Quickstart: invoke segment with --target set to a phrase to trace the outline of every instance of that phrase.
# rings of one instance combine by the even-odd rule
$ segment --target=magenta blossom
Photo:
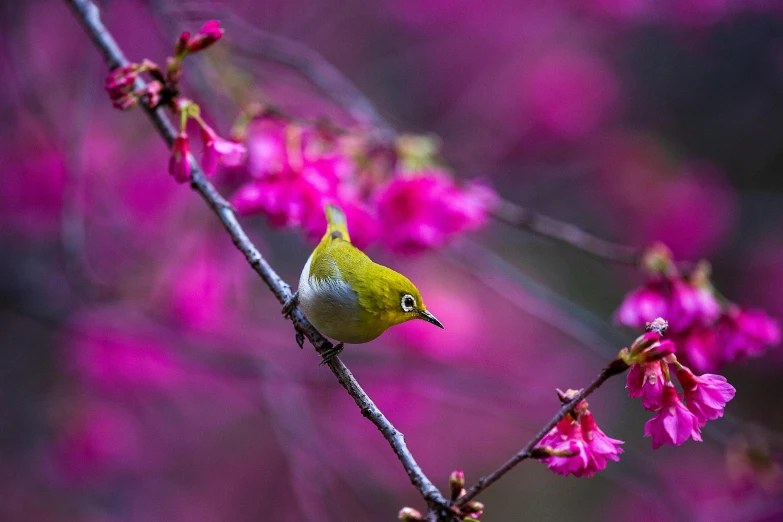
[[[626,387],[629,391],[630,398],[642,398],[642,404],[645,409],[654,411],[661,408],[664,389],[666,380],[663,371],[663,361],[656,361],[648,363],[639,363],[632,366],[626,377]]]
[[[660,317],[669,317],[669,299],[665,282],[654,280],[649,282],[644,286],[628,294],[623,301],[615,314],[616,321],[627,326],[637,328],[644,327],[646,323]]]
[[[299,227],[308,228],[313,221],[321,221],[323,217],[323,209],[325,201],[323,185],[331,183],[316,172],[311,172],[309,176],[290,172],[271,176],[243,185],[230,200],[239,213],[245,215],[262,213],[266,215],[271,225],[278,227]]]
[[[202,168],[207,176],[212,176],[215,172],[220,161],[225,165],[231,167],[239,166],[243,161],[246,153],[246,149],[244,145],[221,138],[210,127],[202,127],[202,136],[204,143],[204,155],[202,163]]]
[[[180,132],[175,139],[172,145],[169,166],[169,172],[175,179],[178,183],[185,183],[191,178],[191,167],[189,159],[189,141],[186,133]]]
[[[540,460],[547,463],[550,470],[564,476],[571,474],[577,477],[589,477],[605,468],[608,460],[619,461],[619,455],[624,451],[618,446],[624,442],[610,438],[599,428],[588,409],[580,415],[579,421],[575,421],[572,417],[568,416],[563,419],[540,441],[539,446],[551,446],[554,452],[574,454],[570,456],[559,456],[555,455]]]
[[[457,187],[446,173],[435,170],[427,170],[413,175],[399,174],[376,192],[376,202],[384,240],[388,248],[401,252],[410,253],[441,246],[453,235],[464,231],[477,229],[484,223],[495,196],[491,189],[478,185],[469,185],[464,188]]]
[[[680,279],[673,279],[671,286],[671,298],[669,315],[665,316],[668,320],[673,331],[682,331],[686,329],[697,321],[701,321],[709,324],[719,317],[721,311],[720,306],[713,294],[712,289],[708,287],[695,285]]]
[[[701,323],[697,323],[684,332],[674,335],[674,341],[677,345],[682,359],[691,367],[701,372],[716,371],[726,362],[725,353],[720,341],[720,336],[715,328]]]
[[[686,403],[689,409],[698,419],[701,427],[709,420],[713,420],[722,417],[726,403],[732,399],[736,392],[735,388],[728,383],[725,377],[712,374],[694,375],[687,367],[681,367],[676,374],[683,389]]]
[[[720,319],[718,323],[718,331],[721,338],[726,359],[731,361],[743,359],[748,356],[759,356],[763,354],[767,346],[780,344],[781,338],[781,331],[779,323],[767,315],[764,311],[757,309],[744,309],[733,305]]]
[[[224,35],[224,30],[219,25],[219,21],[215,20],[212,20],[205,23],[196,35],[189,39],[186,49],[190,53],[196,53],[210,46],[219,40]]]
[[[680,445],[690,438],[696,441],[701,441],[699,420],[683,403],[679,393],[672,384],[668,383],[663,389],[662,406],[655,416],[645,424],[645,437],[652,437],[652,446],[655,450],[662,445]]]
[[[709,287],[695,285],[678,277],[663,278],[657,273],[654,278],[649,281],[642,287],[628,294],[625,298],[615,314],[616,320],[622,324],[632,327],[641,327],[659,317],[665,317],[668,321],[672,332],[679,332],[683,331],[699,320],[709,323],[715,320],[720,314],[720,306]]]

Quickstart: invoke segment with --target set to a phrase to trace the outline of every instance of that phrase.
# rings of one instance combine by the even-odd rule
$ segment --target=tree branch
[[[364,391],[345,365],[336,356],[327,364],[331,370],[359,407],[361,411],[381,432],[390,445],[405,469],[411,481],[432,509],[440,511],[448,504],[440,492],[423,472],[406,446],[403,434],[397,430],[378,408]],[[192,175],[192,188],[197,191],[221,221],[235,244],[282,305],[291,297],[290,286],[281,279],[252,243],[238,221],[232,208],[207,179],[196,160],[191,155]],[[102,23],[97,5],[88,0],[64,0],[71,8],[112,71],[129,63],[112,36]],[[291,316],[295,329],[306,337],[319,353],[332,348],[332,344],[310,324],[299,309],[295,309]],[[177,134],[161,108],[151,108],[144,104],[144,109],[157,130],[169,147]],[[145,83],[139,79],[135,87],[142,89]]]
[[[591,234],[572,224],[554,219],[508,201],[501,199],[493,209],[491,214],[496,219],[510,225],[571,246],[600,259],[628,265],[638,266],[642,250],[637,248],[622,244],[611,242]]]
[[[583,389],[570,401],[562,406],[558,412],[522,449],[491,474],[480,478],[467,492],[456,501],[457,506],[462,507],[524,460],[531,458],[531,452],[543,438],[550,431],[584,399],[596,390],[611,377],[625,372],[628,368],[627,364],[619,358],[611,362],[588,387]]]

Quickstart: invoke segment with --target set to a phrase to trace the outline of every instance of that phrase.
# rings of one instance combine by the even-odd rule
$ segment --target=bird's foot
[[[296,308],[299,302],[299,295],[297,290],[284,304],[281,311],[283,316],[286,318],[291,318],[294,308]]]
[[[319,365],[320,366],[327,364],[333,359],[339,355],[344,347],[344,343],[340,343],[321,353],[322,359]]]

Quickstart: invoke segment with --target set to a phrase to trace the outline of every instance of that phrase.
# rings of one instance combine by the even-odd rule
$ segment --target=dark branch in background
[[[610,377],[623,373],[628,369],[628,365],[619,358],[611,362],[588,387],[582,390],[570,401],[564,404],[557,413],[523,448],[500,467],[489,475],[482,477],[462,496],[455,502],[458,506],[462,507],[520,463],[525,460],[532,457],[532,452],[541,440],[551,430],[583,400],[595,391]]]
[[[267,59],[289,67],[297,71],[319,88],[331,99],[346,110],[359,122],[372,125],[376,138],[385,143],[392,143],[399,135],[392,125],[383,117],[371,101],[342,73],[319,53],[301,42],[257,28],[232,13],[210,7],[190,3],[182,8],[170,10],[189,20],[199,20],[219,18],[241,30],[244,41],[228,41],[229,45],[239,54],[251,57]],[[507,224],[568,245],[598,258],[622,264],[637,266],[641,252],[638,248],[605,240],[589,233],[572,224],[552,218],[506,200],[501,200],[491,213],[492,217]]]
[[[430,507],[439,511],[447,505],[447,501],[421,470],[406,445],[403,436],[382,413],[364,391],[345,365],[336,356],[327,364],[331,370],[359,407],[361,411],[382,433],[403,465],[411,481],[427,502]],[[282,306],[291,296],[290,286],[281,279],[251,242],[239,223],[231,207],[206,178],[198,163],[191,156],[192,174],[192,188],[197,191],[222,222],[236,246],[243,254],[252,267],[264,281]],[[100,20],[98,7],[89,0],[65,0],[74,12],[112,71],[129,63],[111,35]],[[311,325],[299,310],[295,309],[291,315],[296,331],[304,335],[320,353],[332,348],[332,344]],[[145,105],[145,112],[170,148],[177,133],[161,108],[151,109]],[[136,87],[140,89],[144,87],[143,81],[139,80]]]
[[[591,234],[572,224],[546,216],[506,200],[500,200],[492,210],[491,214],[495,219],[521,229],[526,230],[547,238],[562,242],[598,258],[619,263],[637,266],[642,252],[641,250],[627,245],[611,242]]]

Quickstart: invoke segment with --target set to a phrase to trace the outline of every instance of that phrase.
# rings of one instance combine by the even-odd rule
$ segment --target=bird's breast
[[[323,334],[338,341],[355,344],[366,342],[372,339],[363,330],[360,319],[360,306],[357,294],[346,282],[339,278],[321,278],[309,277],[311,260],[308,260],[299,282],[299,305],[310,322]]]

